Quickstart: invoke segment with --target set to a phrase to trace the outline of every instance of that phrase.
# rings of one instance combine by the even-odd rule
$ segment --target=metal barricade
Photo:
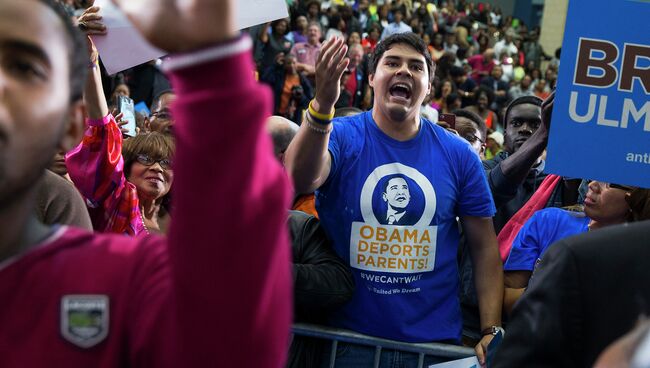
[[[408,343],[374,337],[357,333],[352,331],[317,325],[300,323],[295,323],[292,328],[294,335],[323,339],[328,340],[332,340],[330,356],[330,368],[334,368],[335,364],[338,342],[344,342],[375,347],[374,363],[373,367],[377,368],[379,366],[381,353],[382,349],[388,349],[419,354],[419,359],[418,368],[423,368],[424,364],[424,357],[428,355],[437,357],[453,359],[459,359],[469,357],[475,354],[474,349],[460,346],[438,343]]]

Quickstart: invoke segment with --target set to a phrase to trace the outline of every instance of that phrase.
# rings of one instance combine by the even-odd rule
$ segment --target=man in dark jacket
[[[292,241],[294,280],[294,321],[318,324],[326,324],[329,312],[345,303],[352,297],[354,289],[354,281],[348,266],[336,255],[319,222],[315,217],[298,211],[290,211],[288,224]],[[295,336],[290,349],[288,367],[313,367],[318,366],[322,353],[325,341],[317,339]]]
[[[501,65],[495,65],[492,70],[489,76],[483,78],[480,84],[483,86],[485,86],[493,91],[495,95],[495,100],[490,108],[496,111],[500,111],[504,107],[507,102],[509,98],[508,94],[509,86],[507,82],[502,79],[503,73],[503,69]]]
[[[513,310],[513,316],[503,342],[496,354],[492,368],[520,367],[552,367],[556,368],[592,367],[597,357],[608,345],[634,327],[642,313],[647,315],[650,296],[650,248],[647,243],[650,232],[650,220],[632,224],[615,226],[562,240],[551,246],[539,265],[528,289]]]

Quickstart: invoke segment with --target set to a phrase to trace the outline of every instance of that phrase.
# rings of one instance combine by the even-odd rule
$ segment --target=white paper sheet
[[[165,55],[165,52],[153,47],[143,38],[126,17],[110,0],[96,0],[95,5],[100,7],[100,14],[103,18],[102,20],[107,29],[107,35],[97,35],[91,37],[99,52],[102,62],[106,68],[107,72],[111,75],[124,70],[147,62],[158,58]]]
[[[477,358],[475,356],[471,357],[437,364],[431,365],[430,364],[429,368],[481,368]]]
[[[103,63],[110,75],[164,56],[165,52],[148,44],[119,9],[114,6],[110,0],[96,0],[95,5],[101,8],[100,13],[107,28],[107,35],[91,36],[97,48]],[[285,0],[238,0],[236,3],[238,7],[236,11],[238,27],[241,29],[287,17],[288,12]]]
[[[279,19],[288,17],[288,10],[285,0],[239,0],[236,2],[238,6],[237,13],[238,22],[237,22],[239,29],[242,29],[256,25]]]

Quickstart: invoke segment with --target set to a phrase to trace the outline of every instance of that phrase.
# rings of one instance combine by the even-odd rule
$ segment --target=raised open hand
[[[235,22],[235,0],[112,0],[116,5],[121,8],[142,34],[151,44],[163,50],[173,53],[184,52],[203,48],[235,37],[238,33]]]
[[[541,108],[542,108],[541,114],[542,122],[546,129],[549,130],[551,122],[553,106],[554,106],[555,90],[543,101]]]
[[[340,95],[340,80],[349,63],[349,59],[346,58],[347,46],[342,38],[334,37],[324,43],[316,63],[315,77],[316,83],[315,102],[314,108],[323,113],[329,113],[333,108]]]
[[[119,110],[115,109],[111,113],[114,117],[115,121],[119,128],[122,134],[123,138],[128,138],[129,136],[127,135],[129,132],[128,128],[124,127],[128,124],[128,121],[121,120],[123,119],[123,113],[117,111]]]
[[[78,27],[84,32],[88,35],[102,35],[106,33],[106,28],[102,21],[102,17],[99,13],[100,8],[97,6],[94,6],[87,8],[77,20]]]

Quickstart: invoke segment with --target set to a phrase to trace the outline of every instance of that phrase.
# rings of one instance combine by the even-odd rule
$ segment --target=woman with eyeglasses
[[[171,162],[175,149],[173,138],[168,134],[150,132],[123,139],[121,127],[122,123],[109,112],[107,102],[103,93],[100,73],[95,62],[91,62],[90,72],[84,91],[84,99],[87,109],[87,128],[81,143],[66,155],[66,163],[70,177],[86,201],[94,229],[100,232],[108,232],[135,236],[152,232],[165,233],[169,219],[169,194],[173,181],[173,172]],[[93,46],[91,60],[96,61],[96,51]]]
[[[526,289],[537,265],[548,248],[555,242],[567,237],[613,225],[650,219],[650,190],[628,186],[591,181],[583,205],[573,209],[573,211],[557,208],[547,208],[536,212],[524,225],[513,242],[511,251],[504,265],[504,278],[505,284],[504,307],[509,313],[514,304]]]

